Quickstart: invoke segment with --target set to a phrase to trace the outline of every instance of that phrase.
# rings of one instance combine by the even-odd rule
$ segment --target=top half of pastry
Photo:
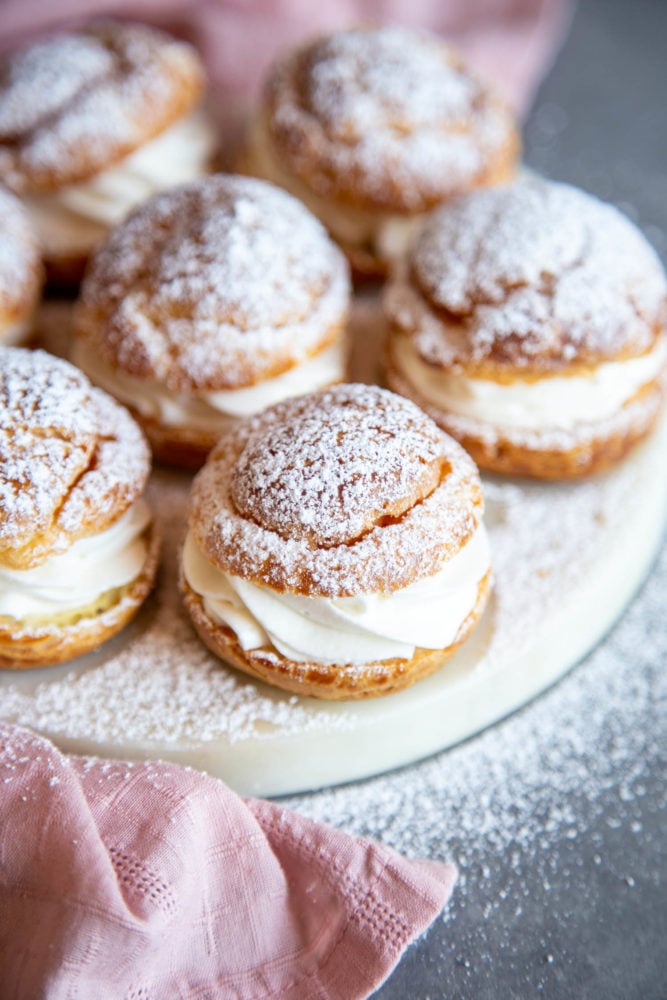
[[[132,23],[102,22],[72,33],[57,35],[7,57],[0,79],[0,182],[23,197],[34,217],[47,261],[83,257],[129,209],[156,191],[201,175],[213,150],[213,130],[198,110],[203,98],[204,76],[200,59],[192,47],[154,29]]]
[[[105,393],[91,386],[87,378],[70,364],[41,351],[29,351],[15,347],[0,347],[0,565],[13,570],[30,570],[71,547],[77,541],[102,533],[119,520],[139,499],[146,483],[150,466],[149,452],[143,435],[127,411]]]
[[[280,403],[237,425],[221,439],[193,484],[190,525],[198,545],[216,568],[277,591],[331,598],[373,593],[390,594],[442,569],[468,542],[480,526],[484,503],[477,468],[463,450],[411,402],[374,385],[342,384]]]
[[[131,407],[146,429],[158,456],[195,466],[234,419],[255,412],[275,401],[342,380],[345,368],[345,332],[350,296],[349,269],[343,254],[308,210],[288,193],[257,179],[213,174],[207,178],[152,198],[116,229],[94,259],[85,280],[77,310],[75,359],[92,379]],[[182,459],[175,453],[179,440],[183,447]],[[192,462],[186,452],[192,446]]]
[[[388,314],[402,332],[409,333],[421,357],[432,365],[502,381],[587,371],[603,362],[628,360],[650,352],[663,337],[666,316],[667,286],[660,259],[639,230],[614,207],[574,187],[527,175],[509,186],[477,192],[439,208],[429,218],[407,264],[385,295]]]
[[[42,271],[39,248],[36,235],[27,213],[17,198],[0,187],[0,344],[16,344],[26,339],[29,334],[32,315],[39,298],[42,284]]]
[[[370,26],[339,32],[312,42],[287,55],[271,73],[248,147],[247,168],[281,184],[301,197],[326,224],[360,269],[381,271],[403,247],[419,216],[445,199],[478,186],[504,181],[513,174],[519,149],[518,133],[511,113],[502,100],[471,74],[451,48],[435,36],[395,26]]]
[[[143,205],[114,232],[95,257],[85,281],[77,311],[77,331],[108,364],[130,375],[159,382],[174,393],[239,389],[283,372],[339,335],[350,302],[347,264],[318,221],[293,197],[270,184],[255,179],[220,174],[160,195]]]
[[[576,445],[596,442],[600,460],[611,457],[611,443],[640,437],[656,417],[665,362],[665,326],[667,287],[660,260],[638,229],[615,208],[571,186],[527,176],[507,187],[475,192],[438,209],[430,216],[412,253],[386,293],[385,305],[391,324],[389,359],[390,383],[432,407],[441,425],[470,445],[483,439],[491,446],[495,434],[496,460],[471,446],[478,463],[502,471],[520,471],[502,465],[514,446],[543,453],[576,451],[577,461],[564,475],[593,470]]]

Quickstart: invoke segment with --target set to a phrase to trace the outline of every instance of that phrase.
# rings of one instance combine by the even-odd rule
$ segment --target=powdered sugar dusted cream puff
[[[413,399],[465,446],[481,467],[492,471],[548,478],[577,476],[595,472],[616,462],[653,427],[663,401],[666,353],[665,324],[666,282],[658,257],[638,230],[614,208],[571,186],[527,177],[508,187],[477,192],[438,209],[429,219],[407,263],[386,293],[385,304],[391,327],[388,348],[388,384]]]
[[[34,310],[39,299],[42,283],[42,272],[39,249],[34,231],[26,212],[18,200],[9,193],[0,188],[0,344],[15,345],[28,339]]]
[[[77,316],[75,360],[93,380],[129,406],[141,422],[158,458],[188,466],[198,466],[223,432],[238,419],[275,402],[343,379],[345,368],[345,330],[350,293],[347,261],[317,220],[294,197],[262,181],[219,174],[152,199],[118,228],[95,258],[84,283]]]
[[[193,483],[188,531],[182,558],[182,590],[195,627],[209,648],[238,668],[284,689],[327,699],[363,698],[398,690],[438,669],[471,632],[486,602],[490,578],[488,545],[482,519],[482,494],[477,470],[468,455],[412,403],[378,387],[357,384],[337,386],[277,405],[241,423],[222,438]]]
[[[0,346],[0,666],[14,668],[51,665],[85,653],[116,633],[137,611],[152,586],[157,560],[157,544],[149,508],[141,496],[149,473],[149,452],[143,435],[128,413],[106,394],[92,387],[83,374],[66,362],[39,351]]]
[[[204,82],[202,66],[194,48],[152,28],[136,24],[107,22],[42,41],[9,57],[0,78],[0,181],[22,196],[34,221],[51,278],[66,281],[78,281],[88,256],[129,210],[159,190],[194,179],[206,172],[214,149],[214,134],[200,107]]]
[[[287,55],[272,71],[243,159],[244,169],[283,186],[305,202],[345,250],[358,272],[381,276],[393,260],[403,252],[426,211],[454,195],[478,186],[501,182],[513,175],[519,150],[518,133],[507,106],[465,68],[458,56],[437,37],[398,26],[366,26],[320,38]]]

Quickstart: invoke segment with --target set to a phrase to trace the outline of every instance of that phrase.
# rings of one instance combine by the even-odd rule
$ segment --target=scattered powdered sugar
[[[108,362],[129,373],[158,380],[175,391],[229,389],[254,383],[260,376],[278,373],[314,351],[331,336],[331,328],[344,322],[350,295],[348,269],[342,254],[329,239],[323,227],[295,197],[256,179],[218,175],[154,197],[129,217],[98,254],[83,286],[79,324]]]
[[[445,322],[427,324],[413,335],[423,358],[435,364],[477,363],[488,359],[520,367],[559,367],[575,360],[586,363],[614,357],[624,351],[638,355],[650,347],[664,315],[667,288],[660,260],[638,229],[614,207],[568,185],[526,176],[507,187],[479,191],[440,208],[429,217],[415,248],[412,262],[415,279],[430,303],[465,323],[465,336]],[[400,326],[417,310],[394,293],[388,297],[389,310]]]
[[[374,837],[411,856],[455,858],[461,875],[456,902],[465,905],[466,885],[498,879],[502,868],[511,882],[529,864],[531,881],[548,891],[550,883],[562,882],[561,859],[550,850],[557,839],[574,839],[607,814],[609,825],[622,822],[616,817],[647,792],[643,779],[646,759],[660,756],[661,718],[667,693],[667,631],[664,626],[664,587],[667,576],[667,548],[637,605],[633,605],[607,642],[558,685],[525,708],[470,741],[412,767],[365,782],[286,800],[286,806],[359,835]],[[489,913],[503,905],[503,898],[492,895],[488,884],[473,897],[483,894]],[[512,889],[518,906],[521,902],[521,881]],[[493,858],[500,859],[493,869],[479,870]],[[664,803],[656,802],[655,809],[664,809]]]
[[[471,183],[500,157],[514,131],[509,113],[467,72],[453,52],[436,37],[397,26],[378,26],[338,32],[295,53],[277,66],[269,87],[270,125],[278,155],[288,157],[291,169],[325,196],[338,186],[349,187],[359,197],[400,210],[419,211],[451,192]]]

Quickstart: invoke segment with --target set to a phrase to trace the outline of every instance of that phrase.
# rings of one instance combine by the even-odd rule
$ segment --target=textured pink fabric
[[[2,0],[0,22],[0,48],[6,50],[28,41],[41,32],[81,22],[95,15],[111,15],[143,20],[168,29],[193,41],[204,55],[216,95],[223,102],[221,118],[225,118],[225,100],[233,112],[241,101],[252,98],[271,61],[281,49],[311,35],[367,19],[397,22],[429,28],[444,35],[466,55],[472,64],[506,94],[520,113],[528,108],[536,87],[548,67],[568,23],[572,0],[341,0],[319,3],[308,0],[60,0],[48,4],[43,0]]]
[[[456,876],[452,865],[406,860],[393,851],[305,819],[273,803],[241,799],[220,782],[195,771],[163,763],[134,764],[65,757],[48,741],[16,726],[0,725],[0,994],[3,1000],[314,1000],[351,1000],[367,996],[386,978],[409,942],[428,926],[448,899]]]

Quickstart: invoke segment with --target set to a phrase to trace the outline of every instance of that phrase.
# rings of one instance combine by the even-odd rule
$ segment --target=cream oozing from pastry
[[[187,536],[183,552],[183,572],[188,585],[203,599],[204,609],[213,621],[226,625],[234,631],[243,650],[272,648],[291,661],[327,664],[362,664],[384,659],[410,659],[417,648],[445,649],[455,640],[458,630],[476,604],[480,583],[489,570],[490,562],[488,538],[481,524],[470,540],[437,574],[420,580],[392,594],[364,594],[333,599],[278,592],[228,574],[214,566],[201,551],[191,530]]]
[[[585,375],[569,376],[545,376],[533,381],[517,378],[509,383],[499,383],[486,379],[468,377],[458,372],[448,372],[424,362],[409,336],[397,335],[392,346],[392,355],[397,368],[424,400],[447,412],[502,428],[534,431],[551,430],[570,430],[578,424],[603,420],[615,414],[645,385],[653,381],[664,368],[667,357],[667,340],[664,336],[659,338],[652,350],[640,356],[619,361],[602,362]]]
[[[150,510],[144,500],[138,500],[111,526],[102,532],[82,538],[74,542],[67,551],[52,556],[36,567],[24,570],[11,569],[0,565],[0,615],[22,620],[28,617],[48,618],[86,607],[108,591],[127,585],[138,577],[146,561],[147,543],[144,534],[151,520]]]
[[[252,414],[276,402],[320,388],[342,380],[345,374],[346,352],[344,338],[340,337],[323,349],[280,375],[260,381],[249,387],[222,391],[185,394],[170,392],[165,386],[153,381],[138,378],[112,368],[82,339],[77,341],[73,353],[75,363],[98,385],[145,417],[156,420],[164,426],[183,427],[202,432],[223,432],[237,419]]]
[[[26,197],[25,201],[45,253],[54,256],[90,252],[106,235],[109,229],[116,225],[137,205],[162,190],[197,179],[206,173],[216,142],[214,130],[202,111],[197,111],[184,116],[163,132],[108,169],[97,174],[84,183],[64,187],[47,194]]]
[[[324,225],[335,240],[345,246],[367,252],[372,249],[373,255],[388,265],[400,259],[406,252],[419,231],[424,218],[423,214],[408,215],[388,212],[365,210],[323,198],[317,194],[297,177],[284,169],[272,149],[270,138],[259,121],[254,127],[250,144],[250,161],[253,172],[287,190],[301,200]]]

